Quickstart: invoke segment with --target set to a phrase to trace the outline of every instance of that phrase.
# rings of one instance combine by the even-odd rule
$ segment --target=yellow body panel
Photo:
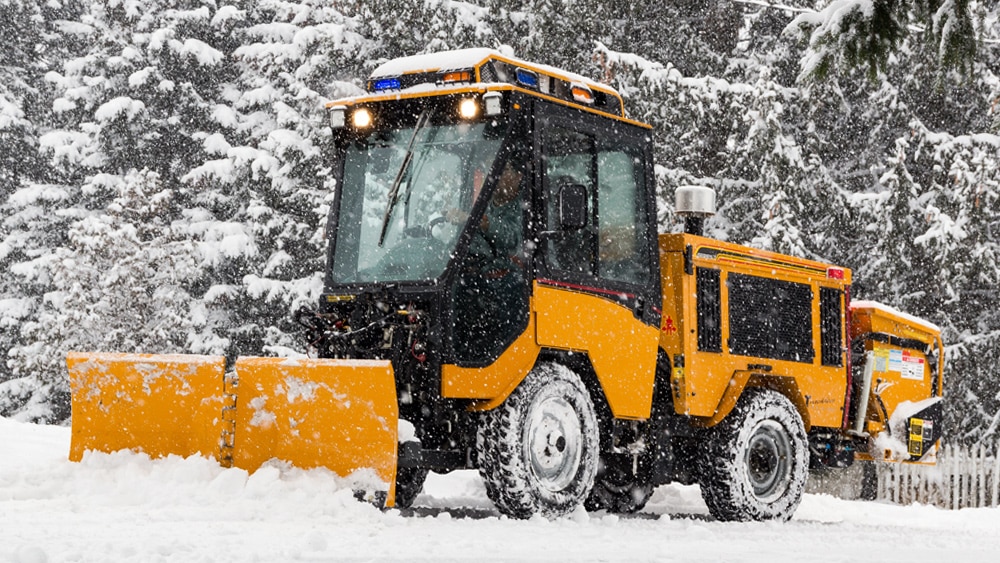
[[[586,293],[544,285],[536,282],[534,288],[534,303],[537,341],[540,346],[588,353],[614,417],[641,419],[650,417],[657,356],[658,329],[647,325],[635,318],[632,311],[610,300]]]
[[[516,387],[534,366],[540,351],[539,347],[535,339],[535,314],[530,314],[527,328],[500,356],[497,360],[487,366],[469,368],[448,364],[442,366],[442,396],[449,398],[463,398],[484,400],[488,402],[477,407],[487,411],[502,402]]]
[[[869,397],[863,430],[871,436],[875,443],[887,443],[879,435],[889,430],[890,417],[904,404],[941,396],[943,392],[943,347],[939,328],[876,303],[859,302],[852,306],[852,339],[863,339],[865,350],[871,352],[874,360],[871,385],[867,392]],[[901,441],[897,447],[880,450],[874,447],[867,457],[885,461],[912,461],[906,457],[919,455],[903,450],[908,437],[895,435],[891,431],[888,435]],[[913,461],[917,463],[935,463],[937,447],[928,448],[928,453]],[[933,421],[914,420],[913,423],[922,429],[926,425],[930,431]],[[933,443],[940,444],[940,427],[934,434]],[[936,371],[927,352],[933,353],[936,366]],[[916,442],[910,439],[911,446]]]
[[[619,418],[640,419],[649,418],[655,374],[658,330],[639,321],[630,310],[607,299],[579,291],[553,287],[535,282],[529,324],[525,331],[489,366],[474,368],[445,365],[442,369],[442,393],[444,397],[477,399],[481,401],[472,407],[477,410],[489,410],[501,404],[532,369],[543,347],[586,353],[590,359],[614,416]]]
[[[371,469],[391,488],[395,481],[398,411],[392,366],[389,361],[261,358],[246,357],[237,359],[236,368],[239,382],[233,454],[233,465],[252,471],[274,457],[302,468],[325,467],[342,476],[348,476],[360,470]]]
[[[684,366],[676,365],[676,354],[683,354],[685,344],[689,339],[689,333],[695,330],[696,315],[693,301],[694,287],[684,274],[684,260],[682,252],[672,251],[661,244],[660,253],[660,262],[663,298],[662,303],[661,329],[659,335],[659,347],[671,355],[672,372],[671,377],[671,387],[675,411],[679,413],[688,413],[685,370]]]
[[[783,255],[687,234],[660,235],[661,270],[663,289],[663,319],[660,334],[660,345],[675,363],[672,379],[675,409],[679,413],[702,418],[701,424],[712,425],[723,419],[733,407],[747,385],[769,386],[785,393],[799,408],[807,426],[840,427],[843,421],[846,392],[846,358],[837,366],[823,366],[820,359],[819,287],[842,288],[850,283],[850,270],[837,269],[841,278],[829,278],[827,264]],[[727,343],[730,335],[727,278],[731,272],[809,285],[814,295],[812,306],[814,358],[810,363],[731,354]],[[721,334],[722,352],[698,351],[697,329],[696,276],[685,272],[686,259],[693,271],[699,267],[720,270]],[[683,357],[683,366],[676,365],[678,357]],[[845,341],[842,333],[841,349]]]
[[[933,347],[940,344],[940,329],[920,320],[892,310],[884,305],[859,301],[855,301],[852,305],[852,314],[855,318],[852,324],[852,336],[856,337],[866,333],[881,333],[916,340]]]
[[[935,395],[931,385],[932,379],[929,365],[923,353],[879,342],[870,342],[867,348],[874,351],[876,359],[876,366],[873,372],[873,383],[871,391],[879,400],[889,414],[895,411],[897,406],[904,401],[912,401],[929,398]],[[869,403],[869,410],[874,416],[876,403],[873,401]]]
[[[69,459],[79,462],[86,450],[110,452],[126,449],[141,451],[155,458],[170,455],[219,457],[219,442],[222,431],[222,412],[226,399],[223,392],[224,358],[215,356],[88,353],[71,352],[67,356],[72,406],[72,433]]]

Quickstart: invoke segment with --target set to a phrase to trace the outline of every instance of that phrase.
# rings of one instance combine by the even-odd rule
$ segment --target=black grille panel
[[[728,279],[729,303],[729,324],[730,328],[729,349],[731,354],[811,363],[815,355],[812,340],[812,291],[809,285],[740,274],[729,274]]]
[[[722,352],[721,321],[720,276],[720,270],[698,268],[696,276],[697,308],[697,335],[698,347],[699,351]]]
[[[480,66],[480,78],[481,82],[486,83],[498,82],[498,77],[495,69],[493,63],[488,63]]]
[[[821,360],[823,365],[832,366],[843,366],[842,339],[842,298],[843,292],[835,288],[820,288],[820,302]]]

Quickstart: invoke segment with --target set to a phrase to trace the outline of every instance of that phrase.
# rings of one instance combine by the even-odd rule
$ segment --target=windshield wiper
[[[378,242],[378,246],[382,248],[388,230],[389,222],[393,210],[398,200],[399,194],[399,188],[405,175],[409,165],[413,158],[413,146],[417,136],[430,119],[434,112],[434,108],[425,108],[419,116],[413,132],[407,145],[406,154],[389,192],[387,206],[384,215]]]

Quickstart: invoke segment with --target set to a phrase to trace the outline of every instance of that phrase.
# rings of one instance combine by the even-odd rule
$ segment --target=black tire
[[[411,507],[417,495],[421,492],[428,473],[428,469],[416,467],[398,467],[396,476],[395,507],[405,509]]]
[[[477,435],[477,452],[480,471],[489,497],[503,514],[515,518],[527,518],[538,513],[550,518],[566,515],[584,502],[593,487],[599,452],[598,424],[592,401],[579,376],[564,366],[556,363],[544,363],[535,367],[501,406],[484,414]]]
[[[801,501],[808,474],[809,458],[806,435],[801,417],[790,401],[780,393],[763,389],[748,389],[727,418],[709,431],[705,447],[701,483],[702,495],[712,515],[722,521],[789,520]]]
[[[638,469],[634,473],[630,463],[626,466],[622,461],[606,460],[603,473],[599,474],[593,488],[584,505],[587,510],[592,511],[604,509],[609,512],[626,514],[637,512],[645,506],[652,494],[654,489],[651,480],[649,465],[641,460]]]

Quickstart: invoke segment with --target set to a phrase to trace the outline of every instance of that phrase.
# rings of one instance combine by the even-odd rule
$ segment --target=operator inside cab
[[[459,358],[473,362],[488,361],[524,328],[528,312],[526,275],[524,269],[524,215],[526,206],[528,158],[522,151],[513,151],[503,163],[481,220],[475,225],[470,225],[470,235],[467,253],[459,273],[454,295],[453,310],[455,321],[453,336],[454,349]],[[456,213],[448,212],[449,221],[463,222],[465,218]],[[478,199],[481,186],[474,183],[474,198]]]

